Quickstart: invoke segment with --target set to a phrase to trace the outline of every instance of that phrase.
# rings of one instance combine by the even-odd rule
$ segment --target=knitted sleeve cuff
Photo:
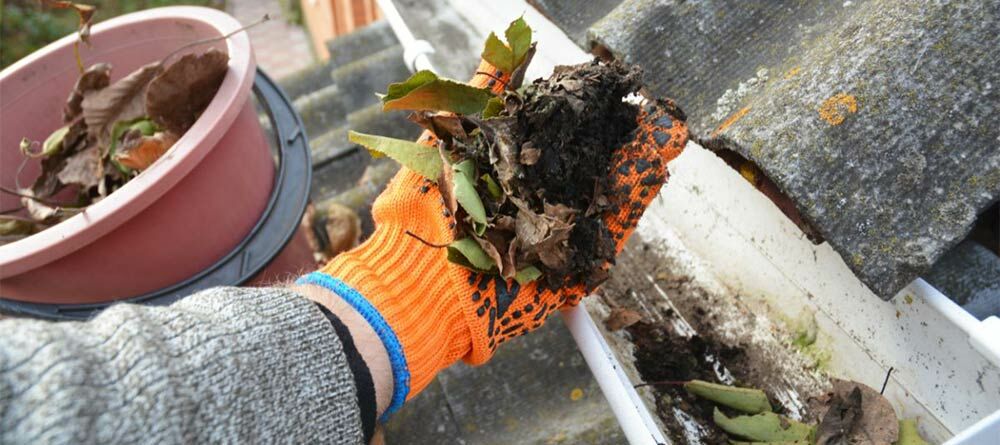
[[[379,312],[363,295],[340,280],[320,272],[313,272],[298,279],[296,284],[307,284],[320,286],[334,292],[355,309],[372,327],[384,345],[388,354],[392,370],[394,383],[393,394],[390,405],[382,415],[381,420],[386,421],[388,416],[395,412],[402,406],[408,395],[410,384],[410,375],[403,349],[395,333]]]

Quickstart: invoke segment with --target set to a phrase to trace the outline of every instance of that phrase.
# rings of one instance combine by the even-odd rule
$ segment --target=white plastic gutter
[[[427,70],[436,72],[427,55],[435,52],[431,44],[424,40],[416,39],[407,26],[400,14],[391,0],[376,0],[377,3],[383,14],[404,50],[403,57],[407,67],[411,72],[422,70]]]

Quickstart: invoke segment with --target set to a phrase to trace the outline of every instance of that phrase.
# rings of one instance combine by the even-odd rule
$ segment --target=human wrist
[[[290,287],[294,291],[306,298],[324,307],[337,317],[349,331],[355,347],[368,369],[375,392],[376,406],[376,415],[380,416],[388,409],[393,393],[393,375],[387,352],[380,338],[372,327],[359,312],[336,293],[321,286],[309,284],[297,284]]]

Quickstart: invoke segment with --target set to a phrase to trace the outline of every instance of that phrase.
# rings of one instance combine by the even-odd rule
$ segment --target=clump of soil
[[[613,152],[633,138],[639,107],[621,100],[641,87],[641,69],[618,62],[603,63],[596,60],[585,64],[558,67],[550,78],[537,80],[519,93],[511,92],[503,96],[503,110],[497,117],[475,122],[482,131],[472,142],[468,152],[475,158],[479,171],[496,171],[501,185],[511,198],[488,207],[497,221],[516,221],[512,236],[505,244],[514,264],[536,263],[543,270],[544,282],[551,288],[584,283],[591,287],[596,286],[605,275],[600,269],[606,264],[614,261],[614,241],[601,216],[615,198],[607,195]],[[517,230],[518,215],[526,209],[552,221],[556,239],[533,243]],[[559,222],[571,226],[566,232]]]
[[[669,327],[646,322],[639,322],[627,328],[635,345],[635,365],[644,380],[657,393],[656,403],[661,419],[669,426],[668,433],[676,434],[675,443],[684,443],[685,439],[680,433],[686,429],[674,412],[674,406],[695,419],[712,419],[713,410],[716,405],[705,399],[694,396],[684,389],[683,382],[694,380],[718,381],[717,374],[723,363],[731,364],[744,360],[744,351],[740,348],[725,345],[707,340],[696,334],[689,338],[678,335]],[[703,431],[702,437],[709,443],[727,443],[727,435],[716,427]],[[718,361],[709,361],[710,356]]]

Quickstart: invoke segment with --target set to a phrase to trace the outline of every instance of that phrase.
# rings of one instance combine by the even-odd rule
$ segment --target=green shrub
[[[53,10],[41,7],[37,0],[0,0],[0,61],[0,68],[5,67],[52,42],[77,30],[78,18],[72,10]],[[225,0],[113,0],[91,1],[84,0],[79,3],[91,4],[97,7],[94,23],[127,13],[157,7],[184,4],[206,6],[223,9]]]

